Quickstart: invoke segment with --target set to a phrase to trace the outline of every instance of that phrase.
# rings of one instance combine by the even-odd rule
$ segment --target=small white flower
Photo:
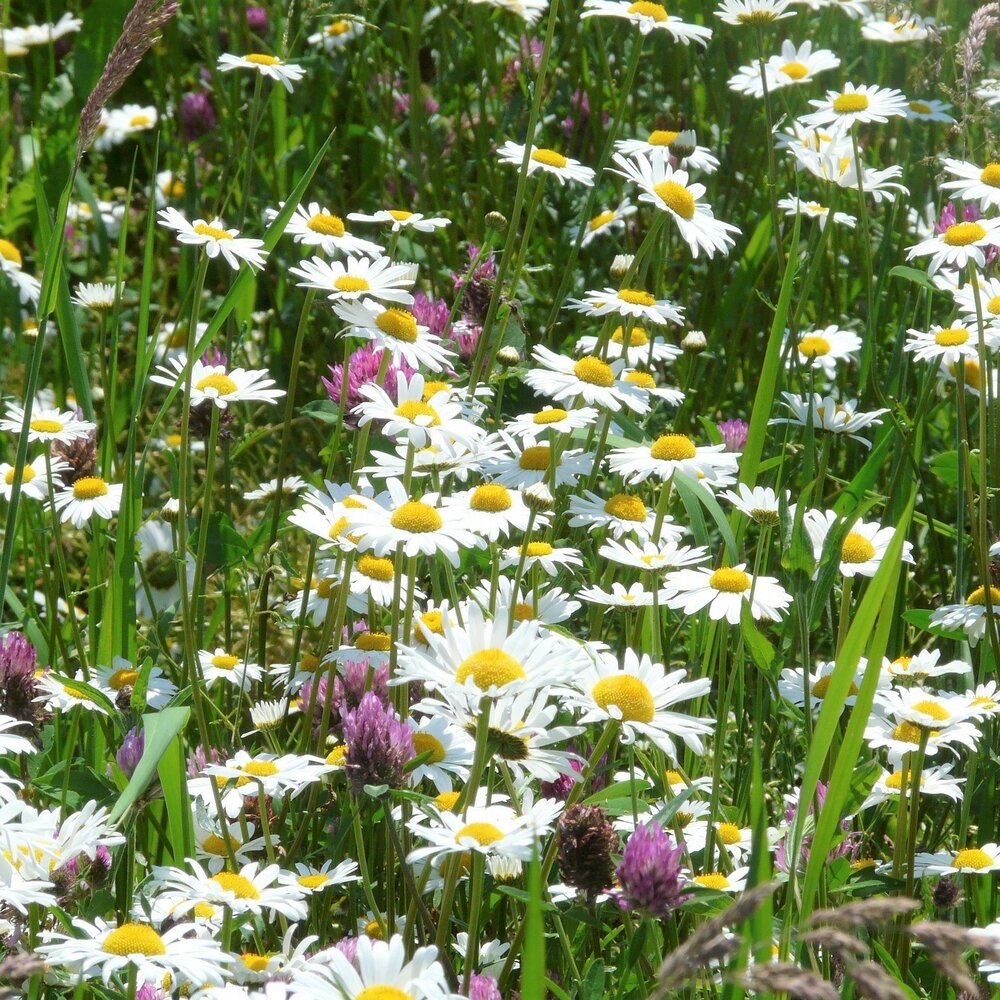
[[[532,174],[539,170],[553,175],[562,184],[569,180],[593,187],[595,172],[578,161],[567,157],[551,149],[532,146],[528,159],[527,174]],[[524,160],[526,147],[508,140],[496,151],[500,161],[520,168]]]
[[[294,63],[287,63],[277,57],[266,54],[252,53],[242,56],[225,53],[219,57],[217,65],[220,72],[228,72],[240,68],[254,70],[261,75],[280,82],[290,94],[293,90],[292,84],[302,79],[306,75],[303,67]]]
[[[239,269],[240,261],[244,261],[255,269],[263,268],[268,253],[262,249],[264,245],[263,240],[241,237],[237,229],[227,229],[224,222],[217,217],[208,222],[203,219],[196,219],[191,224],[176,208],[168,207],[157,212],[161,224],[178,233],[178,241],[186,245],[203,246],[208,257],[213,259],[221,254],[229,266],[235,270]]]

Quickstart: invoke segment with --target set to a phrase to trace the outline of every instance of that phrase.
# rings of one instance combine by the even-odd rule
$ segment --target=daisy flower
[[[454,777],[463,782],[467,780],[474,759],[475,742],[465,730],[448,717],[435,715],[418,721],[411,719],[407,720],[411,731],[416,759],[427,753],[426,759],[408,772],[409,783],[416,788],[425,778],[431,782],[439,793],[452,791]],[[426,701],[420,704],[420,711],[427,711],[430,703]],[[475,734],[475,723],[471,732]],[[478,697],[476,703],[478,712]]]
[[[943,163],[945,170],[957,179],[940,184],[941,190],[954,191],[957,197],[964,202],[977,202],[981,211],[985,212],[992,208],[1000,208],[1000,162],[990,162],[984,167],[965,161],[948,158],[944,158]]]
[[[755,523],[772,526],[779,522],[780,508],[778,496],[771,487],[758,487],[750,488],[741,483],[737,487],[737,492],[727,491],[720,493],[721,497],[727,500]],[[787,507],[791,496],[790,491],[785,491],[784,501]]]
[[[794,10],[788,10],[791,0],[723,0],[716,9],[714,13],[726,23],[739,26],[750,25],[758,27],[796,15]]]
[[[962,801],[964,778],[951,777],[952,763],[921,769],[919,794],[945,797],[957,802]],[[887,801],[899,801],[904,780],[909,790],[912,786],[914,776],[907,768],[883,772],[876,780],[867,797],[859,808],[859,812]]]
[[[698,200],[706,192],[703,184],[689,182],[687,171],[672,168],[661,151],[648,158],[640,153],[628,158],[616,153],[612,159],[621,169],[612,171],[635,183],[641,190],[639,201],[650,203],[673,218],[683,238],[688,244],[694,259],[702,249],[711,258],[718,252],[727,254],[734,241],[730,233],[740,233],[738,227],[716,220],[710,206]]]
[[[49,466],[46,465],[46,456],[42,454],[24,466],[21,475],[21,497],[43,502],[48,499],[49,473],[50,468],[53,478],[53,485],[61,485],[61,475],[70,468],[69,464],[59,459],[49,459]],[[0,463],[0,496],[9,501],[13,492],[13,485],[17,471],[14,466],[8,463]]]
[[[389,495],[389,507],[375,503],[348,512],[349,527],[361,536],[359,548],[382,556],[400,545],[405,556],[414,556],[420,553],[430,556],[441,554],[454,566],[458,567],[463,550],[482,547],[484,541],[460,521],[459,516],[454,509],[440,506],[438,494],[426,494],[420,500],[410,499],[399,479],[389,479],[386,484]]]
[[[916,854],[913,860],[913,876],[966,874],[971,875],[987,875],[1000,870],[1000,843],[987,843],[978,848],[966,848],[957,852],[937,853],[921,852]]]
[[[305,70],[298,64],[286,62],[272,55],[253,53],[242,56],[225,53],[218,58],[217,67],[220,72],[229,72],[240,68],[253,70],[261,75],[280,82],[290,94],[293,90],[292,84],[301,80],[305,75]]]
[[[662,154],[669,154],[674,166],[686,169],[690,168],[703,171],[710,174],[718,169],[721,161],[706,147],[697,145],[696,134],[691,128],[680,131],[663,129],[655,129],[647,134],[646,140],[638,139],[616,140],[614,147],[616,151],[624,156]]]
[[[946,327],[933,325],[928,332],[908,328],[904,350],[913,353],[915,360],[931,361],[937,364],[955,365],[963,358],[978,358],[978,333],[976,329],[959,323]],[[984,340],[988,350],[995,351],[1000,344],[1000,329],[987,326],[984,330]]]
[[[37,748],[24,736],[14,734],[10,731],[20,726],[30,725],[30,723],[8,716],[0,714],[0,753],[5,754],[9,753],[16,754],[37,752]]]
[[[363,34],[365,27],[363,21],[351,19],[338,19],[329,23],[320,31],[308,36],[307,41],[310,45],[324,48],[329,54],[346,45],[348,41]]]
[[[939,662],[941,654],[939,650],[924,650],[912,655],[902,655],[893,660],[883,659],[883,675],[896,682],[904,681],[921,683],[930,677],[958,674],[971,674],[971,665],[961,660],[948,661],[943,663]]]
[[[806,331],[795,342],[795,354],[802,367],[821,370],[829,378],[834,377],[839,362],[856,362],[856,354],[862,349],[862,341],[854,331],[841,329],[834,324],[820,330]]]
[[[516,15],[529,25],[535,24],[548,9],[549,0],[470,0],[471,3],[490,6]]]
[[[28,427],[28,442],[49,442],[56,441],[67,445],[86,437],[96,430],[96,423],[78,418],[73,410],[61,411],[51,407],[33,406]],[[24,408],[15,404],[8,404],[4,417],[0,422],[0,430],[19,434],[24,426],[26,415]]]
[[[599,411],[592,407],[580,407],[568,411],[561,408],[547,406],[538,411],[522,414],[507,423],[504,429],[511,435],[536,439],[545,431],[549,432],[550,439],[560,435],[592,426],[596,421]]]
[[[135,573],[136,597],[136,612],[141,617],[152,618],[177,604],[181,597],[178,568],[178,554],[173,531],[169,524],[160,520],[150,520],[141,526],[136,533],[136,538],[139,543]],[[193,585],[195,560],[191,553],[185,553],[189,591]]]
[[[407,264],[393,264],[388,257],[380,257],[373,260],[367,257],[356,257],[348,255],[344,260],[325,261],[320,256],[303,261],[300,266],[289,268],[290,273],[305,280],[298,282],[299,287],[315,288],[328,293],[329,300],[337,303],[360,299],[365,296],[405,305],[413,303],[413,297],[409,290],[413,285],[415,278],[415,268]]]
[[[207,400],[224,411],[230,403],[256,401],[274,403],[285,395],[285,390],[269,388],[275,384],[266,369],[250,370],[239,368],[228,370],[224,364],[209,365],[197,358],[193,364],[190,375],[191,391],[191,406],[197,406]],[[188,363],[185,355],[169,358],[165,365],[158,366],[156,370],[164,374],[150,376],[150,381],[170,387],[180,384]]]
[[[661,528],[661,538],[657,541],[643,541],[641,546],[629,539],[606,542],[599,550],[600,556],[618,564],[632,567],[647,572],[654,573],[679,566],[693,565],[704,561],[709,555],[704,547],[677,546],[676,540],[683,533],[682,529],[672,526],[666,525]]]
[[[582,230],[581,247],[586,247],[597,237],[615,232],[624,232],[626,224],[625,220],[637,212],[637,208],[631,204],[628,198],[624,198],[616,208],[604,210],[583,225]]]
[[[251,683],[260,680],[263,675],[262,669],[258,664],[246,662],[243,658],[235,655],[218,646],[214,651],[202,650],[198,653],[199,663],[204,683],[211,683],[221,678],[245,691],[249,690]]]
[[[138,981],[159,988],[166,979],[182,984],[200,985],[205,984],[221,985],[226,979],[226,967],[234,960],[213,939],[201,937],[194,923],[177,923],[160,934],[148,923],[130,922],[114,926],[96,917],[93,924],[81,918],[73,918],[72,925],[79,937],[56,932],[42,932],[42,944],[35,949],[47,964],[81,979],[101,978],[106,984],[133,966]]]
[[[616,582],[611,582],[611,591],[606,591],[597,586],[580,588],[575,595],[588,603],[597,604],[603,606],[627,609],[650,607],[654,605],[654,595],[652,591],[648,591],[641,583],[634,583],[626,588],[623,584]],[[658,604],[662,605],[667,595],[666,591],[662,590],[656,595]]]
[[[525,433],[519,440],[501,430],[496,436],[487,441],[502,443],[505,447],[484,460],[482,464],[483,474],[498,484],[523,490],[528,487],[542,483],[575,486],[581,476],[589,474],[593,468],[593,456],[577,449],[554,450],[550,443],[537,443],[535,437]],[[552,470],[553,460],[556,464]]]
[[[703,755],[705,750],[701,737],[713,731],[714,723],[670,710],[673,705],[706,695],[711,687],[708,678],[687,682],[684,669],[667,672],[663,665],[652,661],[648,654],[638,655],[628,647],[620,664],[613,656],[604,655],[573,679],[571,688],[564,693],[567,701],[581,712],[579,719],[582,724],[618,722],[622,742],[629,745],[637,739],[647,739],[656,746],[675,764],[678,758],[675,740],[681,740],[694,754]]]
[[[883,527],[874,522],[867,523],[859,520],[852,525],[842,542],[839,557],[839,569],[842,575],[849,578],[859,575],[871,577],[875,575],[895,533],[895,527]],[[812,544],[815,560],[820,561],[829,535],[838,521],[837,512],[830,510],[810,510],[804,512],[803,525]],[[904,541],[901,561],[913,564],[912,544]]]
[[[78,283],[71,301],[75,304],[99,313],[113,310],[120,296],[120,288],[117,284],[101,283]]]
[[[548,397],[557,402],[581,399],[589,406],[595,406],[616,413],[625,408],[642,415],[649,409],[644,394],[621,378],[626,362],[620,359],[611,363],[590,355],[575,361],[539,345],[534,350],[532,356],[539,366],[528,370],[523,381],[539,395]]]
[[[569,512],[571,516],[568,523],[570,527],[598,528],[609,532],[613,538],[621,538],[626,535],[634,534],[643,541],[651,537],[656,521],[656,512],[648,508],[641,497],[631,494],[619,493],[605,499],[590,491],[585,490],[582,495],[575,495],[570,498]]]
[[[113,692],[112,697],[127,689],[134,687],[139,680],[141,671],[126,659],[115,656],[111,666],[97,666],[96,671],[96,684],[99,688]],[[152,666],[147,673],[144,698],[148,708],[157,710],[165,706],[177,691],[177,687],[166,677],[160,667]]]
[[[347,231],[342,218],[332,213],[317,202],[310,202],[308,206],[298,205],[284,230],[286,234],[291,235],[296,243],[306,246],[319,246],[327,255],[334,256],[338,254],[355,255],[363,254],[372,257],[381,257],[385,248],[380,245],[353,235]],[[276,218],[283,204],[279,202],[279,210],[267,209],[264,217],[270,222]]]
[[[979,297],[984,323],[991,326],[1000,324],[1000,278],[985,278],[980,275],[978,279],[979,287]],[[962,287],[953,287],[951,291],[955,304],[962,316],[963,324],[973,328],[978,327],[978,316],[975,290],[968,280]]]
[[[829,208],[814,201],[807,202],[795,197],[791,197],[778,200],[778,207],[784,209],[786,216],[794,216],[798,215],[819,220],[820,231],[822,231],[831,217]],[[835,223],[852,229],[856,227],[856,217],[843,212],[834,212],[832,218]]]
[[[844,434],[870,448],[870,442],[856,433],[868,427],[881,425],[881,414],[888,412],[886,408],[865,412],[856,410],[857,400],[839,400],[832,396],[823,396],[815,392],[809,397],[801,397],[783,391],[784,403],[793,416],[786,418],[772,418],[768,423],[772,425],[787,424],[804,427],[811,423],[814,429],[839,434]]]
[[[578,161],[567,157],[551,149],[532,145],[528,160],[527,172],[529,175],[539,170],[554,175],[562,185],[568,180],[576,181],[587,186],[593,186],[595,172]],[[508,140],[496,151],[501,162],[511,164],[520,168],[525,158],[526,146]]]
[[[956,119],[949,113],[952,108],[951,104],[937,100],[928,99],[924,100],[917,99],[908,101],[906,115],[907,120],[954,123]]]
[[[729,892],[733,893],[742,892],[746,887],[749,871],[749,866],[741,866],[734,869],[727,874],[719,872],[710,872],[690,875],[690,881],[693,885],[719,892]]]
[[[964,602],[958,604],[946,605],[934,611],[931,616],[930,624],[946,629],[963,629],[971,646],[975,646],[984,636],[988,619],[986,605],[987,596],[985,587],[979,586],[969,593]],[[990,586],[989,599],[995,616],[1000,616],[1000,588]]]
[[[208,222],[203,219],[196,219],[191,224],[176,208],[168,207],[157,212],[161,225],[178,233],[178,241],[184,245],[202,246],[209,258],[213,259],[221,254],[231,269],[238,270],[242,260],[254,268],[263,268],[268,253],[262,249],[264,245],[263,240],[241,237],[237,229],[227,229],[223,221],[217,217]]]
[[[392,362],[398,365],[403,362],[413,368],[425,368],[433,372],[446,371],[455,355],[443,345],[440,338],[432,334],[426,326],[419,325],[413,313],[406,309],[395,306],[385,307],[369,299],[358,301],[338,301],[334,307],[336,314],[352,327],[352,333],[372,341],[380,352],[388,350],[392,357]]]
[[[738,468],[738,454],[725,451],[725,445],[697,446],[688,435],[670,433],[662,435],[649,445],[611,449],[608,458],[608,467],[611,472],[622,476],[627,483],[634,484],[653,477],[665,482],[678,470],[696,479],[701,477],[729,471],[735,473]]]
[[[451,220],[443,217],[429,217],[403,209],[385,209],[378,211],[371,215],[360,213],[349,213],[348,218],[353,221],[388,224],[394,234],[406,229],[411,229],[418,232],[429,233],[445,227],[451,224]]]
[[[531,512],[519,491],[510,489],[498,482],[485,482],[469,490],[452,494],[444,498],[443,506],[461,513],[463,523],[471,530],[491,542],[495,542],[502,536],[506,538],[514,531],[526,532],[532,519]],[[535,515],[535,523],[547,523],[547,517]]]
[[[811,40],[806,40],[799,46],[788,39],[782,42],[780,54],[771,56],[764,65],[768,90],[773,91],[784,87],[807,84],[819,73],[840,66],[840,60],[832,51],[825,49],[813,50]],[[729,81],[729,89],[760,99],[764,96],[759,66],[752,64],[742,67]]]
[[[979,728],[966,717],[947,720],[934,718],[926,712],[904,711],[902,705],[897,704],[887,715],[873,714],[864,733],[864,738],[872,749],[885,748],[889,762],[894,765],[899,764],[905,756],[918,750],[926,738],[926,756],[936,756],[940,749],[945,748],[953,751],[959,745],[974,751],[981,736]],[[936,715],[941,714],[936,705],[928,701],[927,708],[933,707]],[[906,717],[908,715],[924,721],[925,725]],[[919,689],[909,689],[908,693],[919,692]]]
[[[410,591],[410,579],[406,574],[397,572],[394,559],[388,556],[374,556],[368,552],[360,555],[352,565],[349,581],[350,596],[348,600],[348,607],[359,614],[367,613],[370,601],[383,608],[392,608],[397,578],[399,582],[399,594],[398,599],[401,610],[405,608],[406,596]],[[422,600],[424,596],[423,591],[414,586],[412,593],[417,600]]]
[[[53,499],[53,508],[60,513],[61,522],[71,522],[75,528],[83,528],[94,515],[108,521],[117,514],[122,500],[123,484],[112,484],[97,476],[86,476],[75,480],[70,486],[56,492]]]
[[[498,617],[506,615],[516,622],[536,620],[544,625],[552,625],[567,621],[581,606],[580,602],[569,597],[568,593],[557,587],[552,587],[540,592],[537,588],[526,594],[521,586],[516,596],[513,589],[514,581],[508,577],[499,577],[494,588],[489,580],[484,580],[470,592],[470,597],[488,614]]]
[[[566,308],[593,316],[604,316],[614,313],[624,317],[634,317],[656,325],[679,324],[683,322],[683,308],[676,306],[667,299],[658,300],[651,294],[643,290],[627,288],[618,289],[606,288],[599,291],[587,291],[582,300],[568,299]]]
[[[894,44],[900,44],[927,39],[932,33],[935,23],[935,18],[931,17],[924,18],[914,14],[904,16],[892,15],[885,19],[869,19],[862,26],[862,37],[868,40]]]
[[[224,778],[234,783],[235,787],[227,793],[227,797],[234,793],[238,802],[245,796],[256,797],[262,795],[275,797],[291,791],[293,799],[310,784],[319,780],[330,771],[330,767],[320,758],[312,755],[287,754],[279,756],[267,753],[261,753],[253,756],[246,751],[241,750],[223,764],[210,764],[204,769],[204,773],[221,783]]]
[[[747,604],[754,619],[778,621],[791,603],[791,597],[779,584],[775,578],[751,575],[745,571],[745,563],[733,567],[684,569],[665,575],[664,586],[669,595],[666,601],[668,607],[680,610],[688,616],[707,608],[710,620],[724,620],[733,625],[739,624],[743,607]]]
[[[563,567],[583,566],[579,549],[568,547],[557,548],[547,541],[526,539],[520,546],[515,546],[505,549],[501,559],[501,569],[511,568],[519,565],[523,558],[525,573],[535,568],[540,568],[548,576],[556,576]]]
[[[243,493],[243,498],[248,501],[264,501],[274,499],[278,494],[278,479],[274,477],[264,482],[259,483],[257,487]],[[282,477],[280,493],[283,496],[292,496],[307,488],[308,484],[301,477],[293,475]]]
[[[650,337],[643,326],[634,326],[627,330],[622,326],[617,326],[604,347],[604,357],[610,359],[624,358],[629,365],[661,363],[670,363],[683,353],[681,349],[655,336]],[[577,349],[587,355],[595,354],[599,341],[598,337],[584,336],[577,341]]]
[[[686,23],[679,17],[668,14],[664,5],[646,0],[635,2],[628,0],[585,0],[581,18],[595,17],[615,17],[625,19],[636,25],[642,34],[647,34],[654,30],[664,30],[675,40],[687,45],[692,41],[705,46],[712,35],[711,29],[702,26]]]
[[[964,269],[971,261],[981,268],[985,267],[985,248],[1000,246],[1000,218],[981,218],[976,221],[963,221],[948,226],[943,233],[936,234],[909,248],[907,252],[908,261],[923,256],[932,256],[927,272],[932,275],[943,266],[958,270]]]
[[[778,683],[778,693],[783,698],[800,709],[804,709],[807,696],[813,716],[818,715],[828,692],[832,675],[836,667],[836,661],[824,661],[816,664],[814,669],[807,673],[803,668],[786,668],[782,670]],[[854,706],[867,666],[867,660],[862,656],[853,675],[844,704],[845,707]],[[880,675],[878,685],[881,690],[889,687],[889,682]]]
[[[825,99],[808,102],[818,110],[802,117],[800,121],[807,126],[839,124],[848,129],[856,124],[886,123],[890,117],[905,117],[908,102],[900,91],[875,85],[858,85],[848,82],[843,91],[828,91]]]

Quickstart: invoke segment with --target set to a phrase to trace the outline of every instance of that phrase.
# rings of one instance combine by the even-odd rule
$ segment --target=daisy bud
[[[637,827],[626,845],[617,873],[621,888],[618,894],[618,906],[623,909],[638,909],[654,917],[662,918],[667,916],[690,896],[682,891],[681,860],[684,852],[682,847],[675,846],[660,824],[655,822],[649,822]]]
[[[507,885],[514,884],[520,879],[523,868],[521,862],[515,858],[509,858],[498,855],[489,855],[487,859],[487,869],[496,883]]]
[[[634,255],[628,254],[618,254],[613,260],[610,270],[611,279],[621,281],[631,268],[635,259]]]
[[[536,483],[526,488],[522,494],[526,505],[537,513],[545,513],[551,511],[554,506],[554,499],[552,494],[544,483]]]
[[[501,213],[497,211],[490,211],[485,217],[485,222],[488,228],[492,229],[501,234],[506,232],[508,225],[508,219]]]
[[[704,333],[698,330],[694,330],[689,332],[683,339],[681,343],[682,348],[689,353],[696,354],[703,352],[707,347],[707,339]]]
[[[510,368],[519,364],[521,360],[519,352],[512,346],[508,345],[500,348],[496,355],[496,361],[502,368]]]
[[[566,882],[591,896],[610,887],[614,877],[614,865],[611,854],[620,850],[619,837],[609,822],[603,810],[598,806],[575,805],[562,814],[558,822],[557,831],[557,859],[562,875]]]
[[[161,517],[166,521],[175,524],[179,517],[180,507],[178,498],[168,498],[163,505],[161,509]]]

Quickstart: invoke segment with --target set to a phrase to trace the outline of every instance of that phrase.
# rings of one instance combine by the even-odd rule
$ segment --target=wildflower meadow
[[[1000,995],[1000,6],[975,0],[256,0],[10,0],[0,13],[0,1000],[623,1000],[762,997],[969,1000]]]

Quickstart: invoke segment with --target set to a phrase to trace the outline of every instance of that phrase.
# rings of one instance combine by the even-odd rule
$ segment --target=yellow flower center
[[[477,511],[494,512],[509,510],[513,505],[509,491],[504,486],[497,484],[486,484],[478,487],[474,490],[470,500],[470,508]]]
[[[850,865],[851,869],[855,871],[871,869],[876,868],[876,860],[869,858],[863,858],[853,861]]]
[[[224,871],[212,876],[212,881],[216,882],[223,890],[233,893],[237,899],[258,900],[260,895],[254,884],[244,877],[236,873]]]
[[[226,230],[203,223],[197,223],[192,228],[197,235],[206,236],[217,241],[231,240],[233,238]]]
[[[995,316],[1000,315],[1000,295],[995,295],[985,305],[986,311]]]
[[[985,587],[980,586],[968,595],[965,604],[970,605],[985,606],[986,602],[986,598]],[[990,586],[990,604],[996,608],[1000,609],[1000,588]]]
[[[266,970],[270,959],[270,955],[247,952],[240,955],[240,960],[246,968],[253,972],[262,972]]]
[[[184,181],[174,178],[172,178],[163,185],[163,192],[167,197],[174,198],[182,198],[186,193],[186,185]]]
[[[238,391],[238,384],[228,376],[221,373],[216,373],[205,377],[196,383],[195,388],[200,391],[214,390],[217,396],[228,396]]]
[[[391,638],[387,633],[375,631],[371,631],[358,635],[355,640],[355,645],[357,649],[364,651],[389,652],[391,645]]]
[[[401,998],[394,997],[394,988],[388,986],[384,987],[375,986],[370,988],[373,992],[372,997],[366,997],[365,1000],[401,1000]],[[383,940],[383,936],[381,928],[377,920],[373,919],[366,924],[364,931],[365,935],[370,938],[376,940]],[[356,1000],[369,990],[364,990],[354,999]],[[383,994],[382,990],[388,991]]]
[[[619,290],[618,295],[619,299],[629,304],[649,307],[655,305],[656,301],[655,297],[646,291],[626,288]]]
[[[331,879],[326,874],[320,873],[316,873],[297,877],[297,882],[304,887],[310,889],[314,889],[319,888],[328,883]]]
[[[226,840],[216,834],[212,833],[205,838],[201,846],[205,852],[214,856],[225,857],[228,853]],[[228,839],[234,850],[238,850],[243,844],[229,834]]]
[[[419,418],[430,418],[419,421],[422,426],[439,426],[441,422],[440,418],[436,410],[425,402],[414,400],[407,400],[396,407],[395,414],[412,423],[417,423]]]
[[[431,633],[440,636],[444,636],[444,620],[442,612],[438,611],[430,611],[420,615],[420,623],[422,631]],[[414,629],[414,635],[417,641],[426,645],[426,640],[419,630]]]
[[[240,663],[238,656],[227,654],[220,654],[212,657],[211,662],[212,666],[220,669],[231,670],[235,668]]]
[[[908,785],[911,779],[911,773],[907,770],[902,770],[890,774],[885,780],[885,787],[896,790],[901,790],[904,778],[904,776]]]
[[[278,65],[281,61],[277,58],[269,55],[256,53],[252,53],[244,56],[244,60],[256,65],[269,66]]]
[[[418,501],[408,501],[399,507],[391,516],[390,523],[397,530],[420,534],[434,532],[440,530],[443,525],[442,518],[436,509],[429,505]]]
[[[729,882],[725,875],[716,872],[694,876],[693,881],[697,884],[711,889],[720,890],[725,890],[729,888]]]
[[[648,345],[648,337],[644,328],[637,326],[626,332],[621,325],[615,329],[611,339],[614,343],[622,344],[627,347],[643,347]]]
[[[801,339],[798,345],[798,349],[799,353],[808,358],[812,358],[828,354],[831,350],[831,344],[826,338],[816,335],[807,335]]]
[[[664,181],[655,185],[653,189],[657,196],[666,203],[667,207],[682,218],[688,220],[692,219],[695,213],[695,199],[688,189],[675,181]]]
[[[411,218],[414,213],[406,210],[392,209],[386,211],[396,222],[404,222]]]
[[[552,545],[543,541],[533,541],[522,546],[522,551],[528,557],[541,557],[550,555],[555,551]]]
[[[841,114],[857,113],[866,110],[869,106],[869,98],[864,94],[852,92],[839,95],[833,102],[832,108],[836,113]]]
[[[741,570],[729,568],[721,568],[712,573],[709,579],[709,585],[718,591],[728,593],[742,593],[748,591],[751,587],[751,579],[749,575]]]
[[[406,343],[412,343],[416,341],[418,336],[418,328],[416,320],[412,313],[403,309],[392,307],[385,310],[377,316],[375,322],[378,329],[387,335]]]
[[[118,691],[127,686],[134,686],[139,676],[139,671],[129,667],[116,670],[108,679],[108,684],[113,690]]]
[[[842,545],[841,556],[841,561],[848,564],[862,564],[875,557],[875,549],[870,540],[855,532],[849,532]]]
[[[254,777],[270,777],[279,773],[279,769],[272,761],[262,760],[250,760],[244,764],[241,768],[245,773]]]
[[[631,371],[626,374],[624,380],[641,388],[647,390],[651,390],[656,388],[656,384],[655,380],[649,373],[640,371]]]
[[[462,827],[455,835],[456,842],[466,838],[472,838],[482,846],[486,846],[499,840],[504,836],[503,832],[493,824],[482,822],[475,822]]]
[[[551,408],[533,414],[532,418],[532,422],[537,425],[547,425],[558,422],[567,418],[568,414],[566,410],[559,408]]]
[[[73,485],[73,490],[74,498],[78,500],[90,500],[108,495],[108,485],[102,478],[98,477],[88,476],[76,480]]]
[[[653,458],[660,461],[682,461],[691,459],[696,456],[696,448],[689,436],[677,434],[661,435],[650,448],[650,453]]]
[[[427,732],[414,732],[412,736],[416,757],[425,753],[429,753],[426,763],[435,765],[445,759],[446,753],[444,746],[436,737]]]
[[[945,721],[950,718],[950,714],[946,708],[936,701],[930,700],[923,700],[913,706],[915,710],[929,716],[936,721]]]
[[[994,859],[981,849],[966,849],[957,853],[953,859],[952,866],[958,868],[971,868],[977,870],[983,870],[993,865]]]
[[[1000,163],[995,162],[991,162],[982,171],[980,177],[980,181],[985,184],[992,187],[1000,187]]]
[[[783,65],[779,68],[779,72],[794,80],[800,80],[808,76],[809,70],[805,64],[797,61],[793,61]]]
[[[810,694],[814,697],[821,700],[826,697],[832,679],[832,675],[824,675],[812,686]],[[858,693],[858,687],[852,682],[849,688],[848,696],[856,696]]]
[[[668,15],[664,5],[646,0],[636,0],[636,2],[631,3],[627,10],[628,13],[650,18],[658,23],[665,23],[668,19]]]
[[[966,386],[974,389],[979,392],[982,387],[982,375],[978,361],[968,357],[964,362],[962,370]],[[956,373],[956,368],[953,364],[950,369],[954,376]]]
[[[152,119],[146,114],[140,113],[132,116],[129,123],[131,128],[144,128],[152,124]]]
[[[741,839],[741,833],[739,827],[732,823],[723,822],[718,824],[717,829],[720,838],[725,845],[730,846],[739,843]]]
[[[358,570],[362,575],[385,583],[394,579],[394,566],[392,560],[388,558],[381,558],[366,554],[361,557],[356,565]]]
[[[684,780],[680,772],[669,768],[664,774],[665,781],[670,786],[685,784]]]
[[[532,151],[530,159],[543,165],[559,169],[567,167],[568,161],[566,157],[550,149],[544,148],[540,148]]]
[[[326,757],[325,761],[328,765],[337,767],[344,766],[346,759],[346,745],[341,744],[334,747]]]
[[[22,483],[27,483],[32,481],[36,475],[34,468],[29,465],[25,465],[22,471]],[[13,467],[4,474],[4,480],[7,485],[12,485],[15,477],[16,470]]]
[[[586,356],[576,362],[574,366],[574,373],[580,381],[606,388],[612,386],[614,381],[614,375],[612,369],[608,364],[593,356]]]
[[[623,494],[617,494],[604,503],[604,510],[608,515],[621,520],[636,522],[645,522],[648,513],[645,505],[640,498]]]
[[[471,677],[474,684],[482,690],[487,690],[492,687],[499,687],[527,677],[526,673],[520,662],[500,648],[493,647],[480,650],[465,659],[459,666],[456,672],[456,681],[461,684]]]
[[[992,697],[981,695],[972,699],[970,703],[971,706],[981,708],[987,711],[994,711],[998,706],[997,702]]]
[[[460,792],[455,791],[439,793],[433,800],[437,808],[443,811],[452,811],[457,803],[460,796]]]
[[[435,395],[440,392],[448,392],[450,387],[447,382],[435,380],[425,380],[424,388],[422,396],[424,402],[428,402]]]
[[[551,458],[551,451],[549,445],[538,445],[525,448],[520,457],[519,462],[519,467],[524,470],[539,471],[548,470]]]
[[[969,332],[964,328],[957,327],[939,330],[935,335],[935,343],[940,346],[947,347],[959,346],[967,342],[969,338]]]
[[[347,293],[356,293],[370,290],[370,283],[363,277],[349,274],[337,277],[334,281],[333,286],[336,290]]]
[[[337,237],[342,237],[347,233],[343,220],[338,216],[326,213],[317,213],[310,217],[307,223],[307,228],[322,235]]]
[[[101,950],[106,953],[117,956],[140,955],[152,957],[166,954],[167,950],[163,940],[150,925],[136,923],[126,923],[110,932],[104,940]]]
[[[614,212],[610,210],[606,210],[593,218],[589,221],[588,226],[589,230],[593,232],[602,228],[614,220],[615,216]]]
[[[596,704],[606,712],[611,705],[620,711],[622,721],[648,723],[654,718],[655,706],[652,694],[647,686],[641,679],[629,674],[622,674],[601,678],[593,688],[591,694]]]
[[[65,425],[61,421],[49,419],[33,419],[30,423],[30,429],[38,433],[47,434],[56,434],[62,431]]]
[[[513,615],[515,620],[519,622],[534,620],[535,616],[533,606],[527,603],[517,603],[513,609]]]
[[[659,146],[669,146],[679,137],[680,133],[675,131],[665,130],[654,130],[648,136],[647,141],[650,145]]]
[[[918,101],[911,101],[908,104],[908,109],[917,114],[930,114],[932,110],[928,104]]]
[[[23,261],[22,255],[16,246],[11,242],[4,239],[0,239],[0,258],[11,262],[20,267]]]
[[[890,665],[896,668],[896,669],[905,672],[908,670],[913,658],[906,655],[895,658]]]
[[[335,37],[349,32],[351,28],[351,23],[346,20],[338,20],[328,25],[325,29],[327,35]]]
[[[947,246],[967,246],[982,240],[987,234],[986,228],[976,222],[963,222],[948,226],[941,238]]]
[[[921,730],[917,725],[911,722],[905,721],[896,726],[892,734],[892,739],[901,742],[915,745],[919,745],[921,738]]]

